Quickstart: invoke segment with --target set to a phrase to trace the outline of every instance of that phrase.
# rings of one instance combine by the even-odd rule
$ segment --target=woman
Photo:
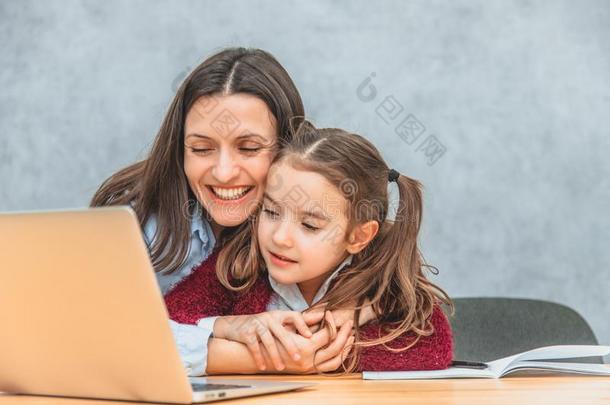
[[[271,54],[257,49],[230,48],[213,55],[196,68],[183,82],[170,106],[148,157],[116,173],[104,182],[91,201],[91,206],[120,205],[131,204],[142,227],[161,289],[164,294],[190,274],[193,268],[208,259],[213,250],[231,238],[254,212],[261,199],[268,170],[276,152],[290,135],[289,126],[299,123],[304,114],[302,100],[287,72]],[[209,332],[195,326],[171,323],[188,374],[197,375],[219,368],[223,356],[243,349],[240,343],[215,339],[207,346]],[[314,351],[330,343],[330,335],[321,329],[311,341]],[[345,345],[334,345],[327,355],[335,357]]]

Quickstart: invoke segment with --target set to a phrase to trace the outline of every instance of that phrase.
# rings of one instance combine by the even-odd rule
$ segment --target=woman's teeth
[[[235,200],[240,198],[245,195],[249,191],[250,191],[252,187],[240,187],[228,189],[227,188],[223,188],[211,187],[212,190],[217,197],[224,200]]]

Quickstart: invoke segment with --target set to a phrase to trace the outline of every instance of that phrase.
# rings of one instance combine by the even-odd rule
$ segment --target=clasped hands
[[[326,311],[321,307],[314,307],[303,312],[275,310],[251,315],[223,316],[218,318],[214,324],[214,337],[240,342],[246,345],[260,371],[272,373],[278,371],[286,373],[306,374],[315,373],[316,369],[322,372],[331,372],[338,369],[352,348],[354,341],[354,331],[353,326],[354,310],[346,309]],[[367,301],[361,310],[358,322],[363,325],[375,319],[374,313]],[[324,318],[326,327],[318,329],[319,325]]]

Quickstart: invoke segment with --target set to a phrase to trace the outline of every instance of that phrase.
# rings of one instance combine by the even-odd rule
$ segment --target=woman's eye
[[[240,150],[240,151],[248,153],[254,153],[260,151],[261,147],[249,148],[241,147],[243,148],[239,148]]]
[[[192,147],[190,148],[193,153],[206,153],[212,150],[211,148],[196,148]]]
[[[303,226],[307,229],[311,231],[316,231],[320,229],[319,227],[316,227],[306,223],[303,223]]]

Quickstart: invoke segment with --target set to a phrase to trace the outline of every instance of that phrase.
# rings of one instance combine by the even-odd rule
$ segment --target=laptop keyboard
[[[199,392],[204,391],[221,390],[226,389],[245,388],[249,388],[252,386],[244,385],[217,384],[209,383],[202,384],[200,383],[192,383],[191,386],[194,391]]]

